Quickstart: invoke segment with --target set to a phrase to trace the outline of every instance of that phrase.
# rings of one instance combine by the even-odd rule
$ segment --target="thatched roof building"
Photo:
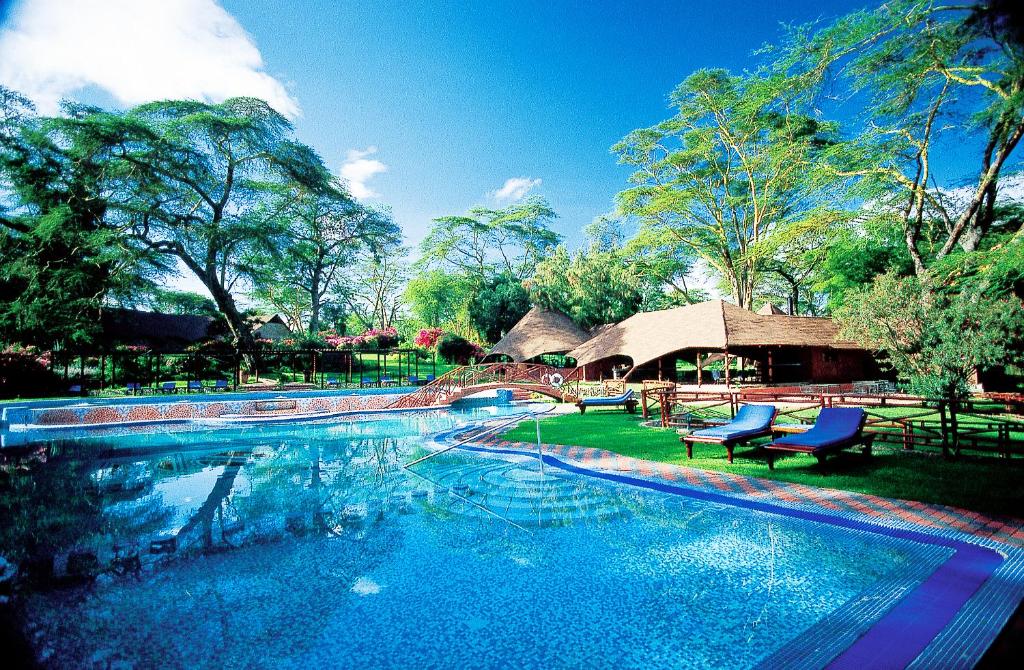
[[[658,377],[674,374],[676,359],[696,360],[700,355],[714,352],[737,356],[761,362],[770,381],[776,367],[801,368],[787,371],[789,376],[804,379],[843,377],[849,374],[856,376],[856,370],[842,371],[852,359],[861,360],[866,352],[856,343],[838,340],[838,328],[830,319],[772,314],[758,314],[721,300],[712,301],[654,312],[639,313],[601,332],[568,353],[582,366],[604,363],[626,364],[632,368],[628,376],[635,378],[637,370],[647,369],[644,374],[651,376],[651,366],[656,366]]]
[[[258,316],[253,319],[255,326],[253,330],[253,336],[259,339],[279,340],[291,337],[292,333],[282,317],[278,314],[271,315],[262,315]]]
[[[216,319],[208,316],[168,314],[127,309],[108,308],[104,310],[101,316],[102,342],[109,344],[120,344],[145,346],[155,350],[177,350],[194,343],[212,338],[216,330]]]
[[[488,354],[487,358],[506,356],[517,362],[527,361],[545,354],[564,354],[586,342],[591,336],[561,312],[534,307],[496,344]]]

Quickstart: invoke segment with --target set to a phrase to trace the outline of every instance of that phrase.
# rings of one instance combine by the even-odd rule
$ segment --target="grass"
[[[638,416],[627,414],[618,408],[590,408],[585,415],[573,414],[559,415],[541,420],[541,436],[544,443],[599,448],[631,457],[781,481],[870,494],[885,497],[956,506],[990,514],[1021,516],[1024,509],[1024,459],[1012,459],[963,457],[956,461],[946,461],[932,454],[879,451],[867,460],[857,450],[830,457],[823,468],[810,455],[795,455],[779,458],[774,471],[770,470],[754,445],[736,447],[734,464],[727,463],[725,448],[714,445],[694,444],[694,459],[686,459],[685,449],[674,430],[640,426]],[[504,438],[513,441],[536,441],[533,423],[506,431]]]

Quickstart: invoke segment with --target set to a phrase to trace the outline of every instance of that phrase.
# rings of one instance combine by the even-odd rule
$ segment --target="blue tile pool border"
[[[597,470],[569,463],[549,454],[542,454],[543,463],[570,473],[673,495],[772,514],[951,549],[954,553],[919,585],[904,596],[850,645],[836,654],[825,667],[840,669],[855,668],[904,668],[914,663],[938,639],[961,611],[1007,561],[1007,555],[980,543],[945,534],[935,534],[909,528],[874,523],[842,515],[780,504],[657,481],[629,475]],[[471,451],[538,458],[537,451],[463,444],[459,448]],[[441,443],[468,432],[467,428],[459,428],[434,436]],[[1001,620],[982,650],[987,648],[1004,624]]]

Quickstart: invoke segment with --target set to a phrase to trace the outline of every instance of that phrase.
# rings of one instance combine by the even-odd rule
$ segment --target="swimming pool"
[[[534,454],[467,445],[402,468],[438,447],[431,436],[456,438],[467,425],[524,411],[516,407],[479,407],[276,425],[165,427],[61,439],[25,459],[7,481],[2,553],[21,566],[20,614],[26,639],[43,664],[65,667],[586,667],[815,667],[858,658],[852,651],[918,594],[937,598],[934,582],[966,557],[995,571],[1006,557],[955,541],[759,506],[621,476],[596,473],[548,456],[543,470]]]

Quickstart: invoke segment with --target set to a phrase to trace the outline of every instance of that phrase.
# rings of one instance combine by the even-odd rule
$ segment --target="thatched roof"
[[[854,343],[837,340],[838,328],[830,319],[781,315],[760,315],[719,299],[666,310],[637,314],[602,332],[569,353],[580,366],[614,356],[629,357],[635,366],[643,365],[671,353],[684,350],[707,352],[731,350],[754,347],[819,347],[839,349],[861,349]]]
[[[215,322],[214,318],[207,316],[168,314],[135,310],[110,308],[104,310],[101,319],[102,337],[104,342],[114,344],[144,345],[154,349],[177,349],[211,337],[211,327]]]
[[[561,312],[534,307],[495,345],[488,355],[507,355],[516,362],[522,362],[543,354],[563,354],[579,346],[589,339],[590,335]]]
[[[762,315],[785,315],[786,313],[782,309],[775,305],[771,303],[767,303],[757,310],[756,309],[756,313]]]

